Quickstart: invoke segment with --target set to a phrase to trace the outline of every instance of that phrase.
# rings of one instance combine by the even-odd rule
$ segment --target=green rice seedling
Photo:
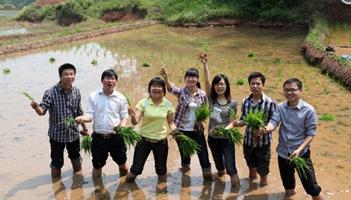
[[[244,79],[239,79],[236,81],[236,85],[244,85],[245,81]]]
[[[145,62],[141,65],[144,67],[151,67],[149,66],[151,65],[146,62]]]
[[[217,127],[214,131],[214,135],[223,136],[228,139],[231,143],[239,145],[241,145],[244,137],[243,136],[237,128],[226,129],[223,127]]]
[[[10,73],[12,71],[8,68],[4,68],[3,70],[3,74],[6,75]]]
[[[53,63],[57,60],[53,57],[51,57],[49,60],[50,63]]]
[[[117,131],[117,132],[122,138],[125,144],[129,146],[127,147],[133,146],[138,142],[140,142],[142,138],[140,134],[137,132],[131,127],[120,127]]]
[[[310,170],[309,165],[309,163],[303,158],[296,156],[292,158],[291,157],[290,162],[297,171],[299,175],[305,178],[305,179],[307,178],[306,171],[309,170]]]
[[[26,96],[30,101],[34,101],[34,98],[32,96],[25,92],[22,92],[22,94]]]
[[[210,110],[208,105],[206,104],[202,104],[201,106],[196,109],[195,114],[196,122],[202,122],[206,120],[208,118],[210,114]]]
[[[251,58],[255,57],[255,53],[253,51],[249,51],[247,56],[250,58]]]
[[[184,156],[185,157],[192,157],[190,156],[200,151],[200,146],[196,141],[180,132],[178,132],[173,136],[175,140],[177,140],[179,144],[179,149]]]
[[[85,137],[84,135],[81,143],[81,149],[84,149],[82,150],[86,153],[84,154],[90,155],[91,151],[91,149],[92,137],[90,135],[86,135]]]
[[[262,111],[256,112],[249,111],[247,115],[244,117],[244,121],[247,127],[248,127],[252,130],[256,130],[265,125],[265,115]]]
[[[65,118],[64,123],[66,127],[68,127],[72,125],[75,121],[73,117],[71,116],[67,116],[69,117]]]
[[[127,95],[123,93],[123,94],[126,98],[127,102],[130,108],[131,104],[131,98]]]
[[[208,46],[208,41],[204,41],[203,44],[203,49],[206,54],[208,53],[208,48],[209,44]]]
[[[97,63],[98,63],[96,59],[93,59],[91,62],[92,65],[97,65]]]
[[[335,121],[336,119],[336,118],[333,114],[325,113],[326,114],[322,114],[319,118],[319,120],[324,121]]]

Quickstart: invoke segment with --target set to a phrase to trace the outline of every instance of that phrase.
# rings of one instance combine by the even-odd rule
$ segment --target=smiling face
[[[158,99],[163,98],[164,94],[165,94],[163,88],[163,86],[156,84],[152,84],[150,87],[150,92],[149,90],[151,98]]]
[[[296,105],[299,100],[301,96],[302,89],[299,89],[299,88],[296,82],[292,82],[294,83],[288,83],[283,86],[283,89],[284,95],[286,99],[290,105]]]
[[[63,70],[61,75],[60,77],[60,81],[63,87],[70,87],[74,81],[75,79],[75,73],[73,69],[66,69],[64,70]]]
[[[185,80],[186,87],[192,88],[193,87],[197,87],[198,78],[194,76],[187,76],[186,75]]]
[[[251,91],[253,95],[261,95],[263,90],[264,86],[261,79],[259,77],[251,79],[249,84],[250,88]]]
[[[223,78],[218,82],[218,83],[214,85],[215,92],[219,95],[224,95],[226,91],[227,87],[226,88],[226,84]]]

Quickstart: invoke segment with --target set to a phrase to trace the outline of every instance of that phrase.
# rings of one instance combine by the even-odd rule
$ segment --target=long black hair
[[[211,98],[212,102],[216,102],[218,95],[216,91],[215,90],[215,85],[217,84],[223,79],[226,85],[226,89],[224,94],[228,102],[232,99],[231,98],[230,84],[229,80],[227,76],[223,74],[219,74],[215,76],[212,81],[210,95],[210,100]]]
[[[192,67],[193,68],[190,68],[185,72],[184,79],[187,77],[195,77],[199,79],[199,72],[196,68]],[[196,86],[199,88],[201,88],[201,85],[199,81],[197,81]]]

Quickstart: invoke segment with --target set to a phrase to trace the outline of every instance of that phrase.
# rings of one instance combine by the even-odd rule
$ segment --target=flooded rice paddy
[[[284,190],[280,180],[275,149],[277,142],[277,131],[274,136],[270,169],[269,185],[261,188],[256,181],[251,184],[248,180],[248,173],[241,147],[236,147],[236,159],[241,185],[239,189],[231,189],[229,177],[217,178],[212,182],[204,182],[197,157],[192,158],[191,172],[183,174],[179,171],[180,161],[178,150],[174,140],[169,137],[169,151],[167,183],[162,185],[157,182],[152,154],[148,158],[142,175],[138,177],[135,184],[126,184],[124,178],[119,178],[118,168],[110,158],[103,170],[103,187],[95,189],[91,176],[91,157],[83,154],[83,176],[72,175],[71,165],[66,155],[61,181],[52,182],[50,175],[50,148],[47,134],[48,124],[48,116],[38,117],[30,106],[30,101],[22,94],[23,90],[32,95],[36,101],[40,101],[44,91],[58,81],[58,67],[65,62],[73,63],[78,69],[75,84],[81,90],[83,107],[86,109],[88,94],[101,86],[100,77],[102,72],[111,66],[119,73],[118,89],[131,97],[133,105],[147,94],[147,84],[151,77],[159,75],[159,66],[163,64],[167,66],[172,81],[179,85],[183,85],[183,74],[188,67],[197,66],[202,73],[202,67],[196,58],[207,42],[211,74],[226,73],[231,81],[232,95],[240,106],[243,98],[249,94],[247,76],[254,71],[262,71],[267,77],[265,93],[280,102],[284,100],[282,94],[282,84],[285,79],[294,76],[302,80],[304,84],[303,98],[315,107],[319,115],[328,113],[335,116],[337,120],[330,122],[320,121],[317,135],[312,144],[312,158],[314,162],[318,182],[322,188],[323,196],[327,199],[349,199],[351,188],[351,147],[349,143],[351,139],[351,118],[350,93],[334,81],[319,73],[319,69],[307,65],[299,53],[299,49],[308,30],[294,29],[268,29],[244,26],[228,28],[206,28],[196,29],[173,28],[157,25],[98,38],[87,41],[48,48],[0,58],[0,71],[9,67],[10,73],[0,75],[0,199],[230,199],[275,200],[284,199]],[[297,193],[292,199],[311,199],[305,193],[299,180],[297,180]],[[127,164],[131,166],[133,150],[129,148]],[[167,98],[175,102],[175,98],[167,94]],[[216,171],[210,154],[214,176]],[[248,57],[249,52],[253,53],[254,57]],[[243,85],[238,84],[243,81]]]

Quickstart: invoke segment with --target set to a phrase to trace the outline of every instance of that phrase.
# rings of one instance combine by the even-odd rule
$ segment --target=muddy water
[[[277,143],[277,133],[274,137],[269,186],[259,187],[256,181],[250,183],[247,178],[248,172],[242,153],[242,147],[236,147],[236,157],[241,186],[237,189],[231,189],[229,178],[216,179],[212,182],[203,182],[198,160],[194,155],[189,174],[183,174],[179,171],[180,163],[179,154],[175,143],[170,137],[169,142],[168,176],[166,184],[157,182],[152,155],[148,158],[142,175],[137,179],[135,184],[126,184],[124,178],[119,178],[118,169],[110,158],[103,170],[102,186],[95,188],[91,176],[92,165],[90,156],[82,154],[84,162],[82,175],[72,175],[70,163],[66,156],[61,181],[52,182],[49,173],[49,144],[47,134],[48,116],[38,117],[30,107],[28,99],[22,95],[22,91],[26,91],[39,102],[45,90],[57,82],[58,78],[57,66],[65,62],[71,62],[78,67],[75,85],[81,88],[83,107],[86,108],[88,94],[101,86],[99,81],[102,71],[111,66],[120,74],[119,90],[131,96],[133,105],[147,94],[147,83],[150,78],[157,75],[161,64],[167,64],[171,80],[179,85],[183,85],[183,73],[190,66],[201,66],[195,57],[207,42],[211,74],[224,73],[231,77],[232,95],[241,105],[241,101],[249,92],[246,78],[251,71],[261,71],[267,75],[266,93],[279,101],[283,100],[281,86],[283,81],[290,76],[296,76],[304,82],[304,99],[316,107],[318,114],[330,113],[336,116],[336,121],[330,122],[320,121],[317,136],[312,143],[312,154],[318,181],[323,190],[323,196],[329,199],[349,199],[351,187],[350,177],[351,167],[351,147],[348,142],[351,138],[351,108],[349,104],[351,97],[350,93],[325,76],[319,74],[319,70],[308,66],[299,54],[299,50],[307,30],[291,29],[264,29],[248,27],[192,29],[170,28],[159,25],[121,33],[88,41],[44,49],[34,52],[0,58],[0,70],[10,67],[11,71],[8,75],[0,74],[0,199],[257,199],[284,199],[284,192],[279,175],[275,150]],[[297,180],[297,194],[291,199],[309,199],[302,187],[301,183]],[[129,149],[127,164],[131,165],[133,149]],[[236,84],[241,78],[245,81],[243,86]],[[247,55],[251,51],[256,55],[250,59]],[[55,58],[55,63],[50,63],[49,58]],[[90,64],[95,58],[97,65]],[[174,103],[174,97],[167,95]],[[151,67],[141,67],[147,63]],[[214,176],[216,171],[213,164]]]

